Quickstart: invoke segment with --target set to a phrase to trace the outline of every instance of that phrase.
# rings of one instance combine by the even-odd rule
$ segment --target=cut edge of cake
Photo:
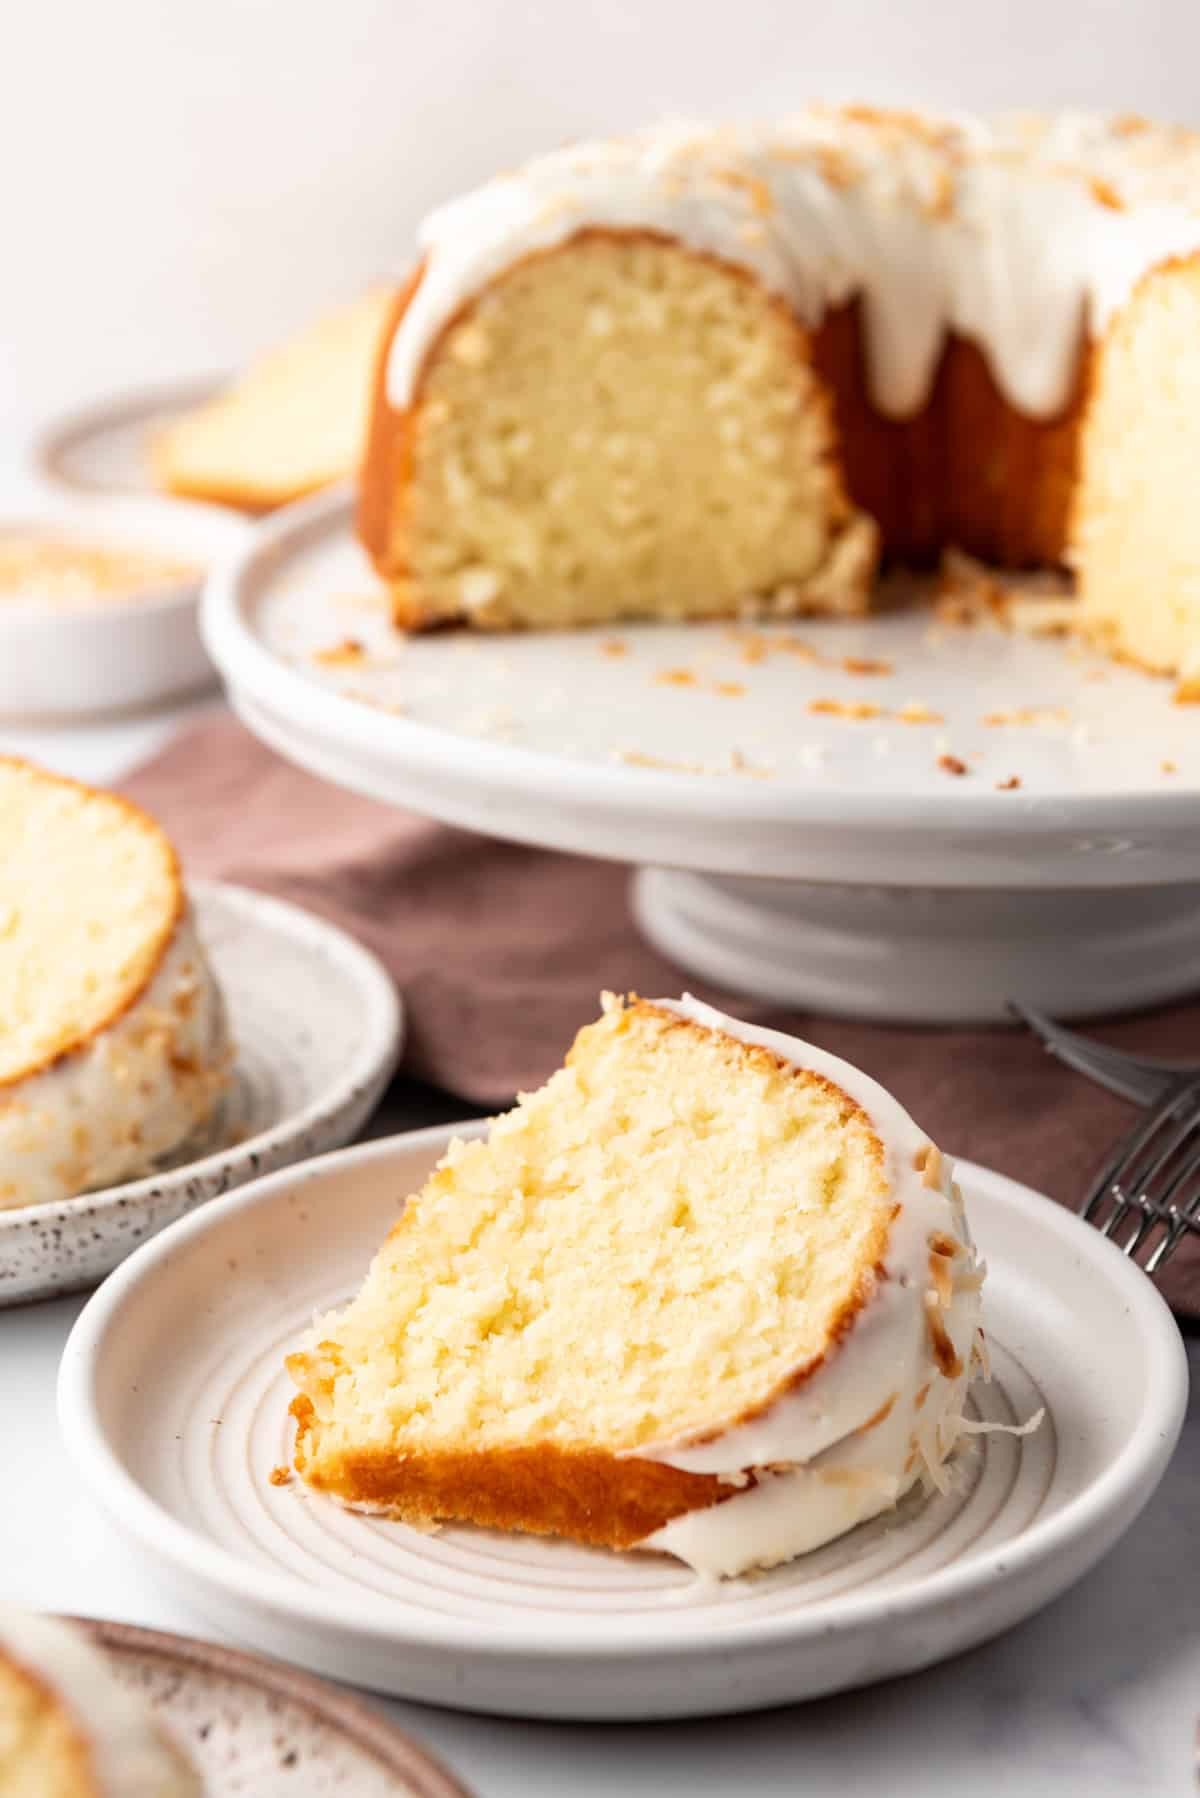
[[[360,492],[358,529],[390,588],[396,626],[416,630],[465,621],[482,630],[541,628],[632,619],[865,612],[878,561],[879,533],[873,521],[848,501],[836,459],[829,400],[813,367],[809,334],[787,305],[743,269],[654,232],[589,228],[507,267],[447,321],[429,351],[410,407],[392,414],[386,402],[387,344],[420,292],[422,270],[409,282],[384,334],[377,362],[372,429]],[[650,389],[660,410],[652,433],[638,427]],[[702,360],[705,344],[719,357],[712,368]]]
[[[573,1050],[617,1016],[649,1017],[731,1048],[741,1066],[769,1066],[834,1092],[879,1148],[881,1178],[868,1234],[819,1345],[776,1367],[771,1379],[745,1402],[645,1440],[556,1441],[551,1433],[483,1448],[466,1438],[449,1452],[424,1450],[398,1426],[387,1443],[369,1420],[356,1444],[354,1406],[337,1422],[338,1381],[370,1378],[337,1339],[349,1313],[320,1321],[308,1346],[287,1361],[300,1392],[291,1405],[297,1424],[295,1465],[307,1482],[355,1507],[383,1511],[421,1525],[448,1519],[569,1537],[598,1546],[663,1550],[706,1572],[730,1575],[791,1558],[891,1506],[919,1479],[944,1486],[943,1464],[959,1440],[966,1389],[979,1355],[979,1288],[983,1280],[948,1163],[888,1094],[847,1065],[797,1040],[753,1029],[688,1000],[612,1003],[598,1024],[584,1028]],[[452,1149],[408,1213],[452,1182],[458,1154]],[[367,1291],[391,1252],[385,1243],[368,1278]],[[494,1123],[493,1132],[511,1129],[521,1109]],[[536,1105],[571,1066],[567,1067],[524,1106]],[[388,1243],[404,1236],[403,1218]]]

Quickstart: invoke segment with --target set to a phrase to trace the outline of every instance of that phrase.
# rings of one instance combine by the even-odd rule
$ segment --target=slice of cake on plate
[[[664,1549],[702,1570],[727,1575],[793,1558],[891,1506],[920,1478],[944,1485],[943,1466],[957,1444],[978,1340],[982,1275],[947,1161],[886,1092],[846,1064],[790,1037],[747,1027],[695,1002],[609,1001],[546,1086],[493,1123],[487,1140],[454,1143],[422,1191],[409,1200],[349,1307],[317,1322],[309,1344],[287,1362],[297,1386],[295,1466],[313,1487],[417,1523],[449,1518],[609,1547]]]
[[[163,428],[151,446],[151,467],[157,483],[171,494],[224,504],[257,513],[294,501],[356,473],[364,442],[372,366],[379,335],[391,305],[391,289],[374,289],[323,315],[289,341],[260,357],[233,386]]]
[[[145,1172],[210,1121],[229,1080],[231,1053],[221,999],[199,942],[174,849],[160,828],[133,804],[13,759],[0,758],[0,1209],[49,1202],[121,1182]]]
[[[19,1798],[201,1798],[202,1782],[147,1703],[121,1683],[103,1656],[79,1630],[52,1618],[0,1605],[0,1792]]]

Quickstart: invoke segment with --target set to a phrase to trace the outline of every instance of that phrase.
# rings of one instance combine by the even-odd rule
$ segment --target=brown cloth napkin
[[[559,1063],[577,1028],[595,1015],[601,989],[674,996],[684,987],[745,1019],[786,1028],[857,1064],[889,1088],[946,1150],[1003,1172],[1072,1205],[1102,1156],[1133,1121],[1135,1109],[1060,1066],[1027,1034],[1013,1030],[881,1026],[771,1008],[714,989],[675,968],[640,937],[630,916],[628,867],[495,841],[398,811],[325,784],[276,757],[227,714],[215,714],[187,730],[125,784],[127,792],[161,820],[178,845],[187,870],[272,892],[319,913],[369,946],[391,970],[405,997],[408,1029],[404,1069],[482,1107],[494,1108],[543,1080]],[[1200,1045],[1200,998],[1099,1030],[1112,1043],[1168,1056],[1196,1055]],[[1177,1310],[1200,1316],[1200,1242],[1180,1247],[1162,1284]]]

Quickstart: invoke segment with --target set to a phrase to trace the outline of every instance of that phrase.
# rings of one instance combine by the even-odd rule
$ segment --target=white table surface
[[[376,1700],[431,1746],[481,1798],[580,1798],[731,1794],[804,1794],[809,1798],[876,1793],[902,1798],[970,1793],[972,1798],[1102,1798],[1123,1793],[1175,1798],[1197,1791],[1193,1765],[1200,1704],[1200,1397],[1194,1396],[1182,1442],[1162,1488],[1134,1530],[1096,1571],[1039,1617],[945,1666],[857,1693],[754,1716],[685,1724],[578,1726],[511,1722]],[[76,1486],[54,1422],[54,1382],[62,1344],[84,1300],[72,1298],[0,1312],[0,1383],[5,1425],[0,1444],[0,1595],[38,1607],[85,1613],[205,1635],[213,1633],[164,1592]],[[27,731],[0,725],[0,752],[21,753],[97,783],[112,780],[167,739],[180,717],[170,713],[89,728]],[[373,1129],[426,1122],[427,1097],[399,1091]],[[1195,1386],[1200,1394],[1200,1334],[1188,1342]]]

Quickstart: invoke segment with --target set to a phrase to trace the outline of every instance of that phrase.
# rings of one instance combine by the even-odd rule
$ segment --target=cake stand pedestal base
[[[1007,1019],[1006,1001],[1022,1000],[1063,1019],[1141,1008],[1200,988],[1200,884],[1060,891],[856,886],[717,876],[651,868],[636,873],[633,897],[636,918],[650,942],[677,965],[735,993],[832,1014],[901,1023],[993,1022]]]

